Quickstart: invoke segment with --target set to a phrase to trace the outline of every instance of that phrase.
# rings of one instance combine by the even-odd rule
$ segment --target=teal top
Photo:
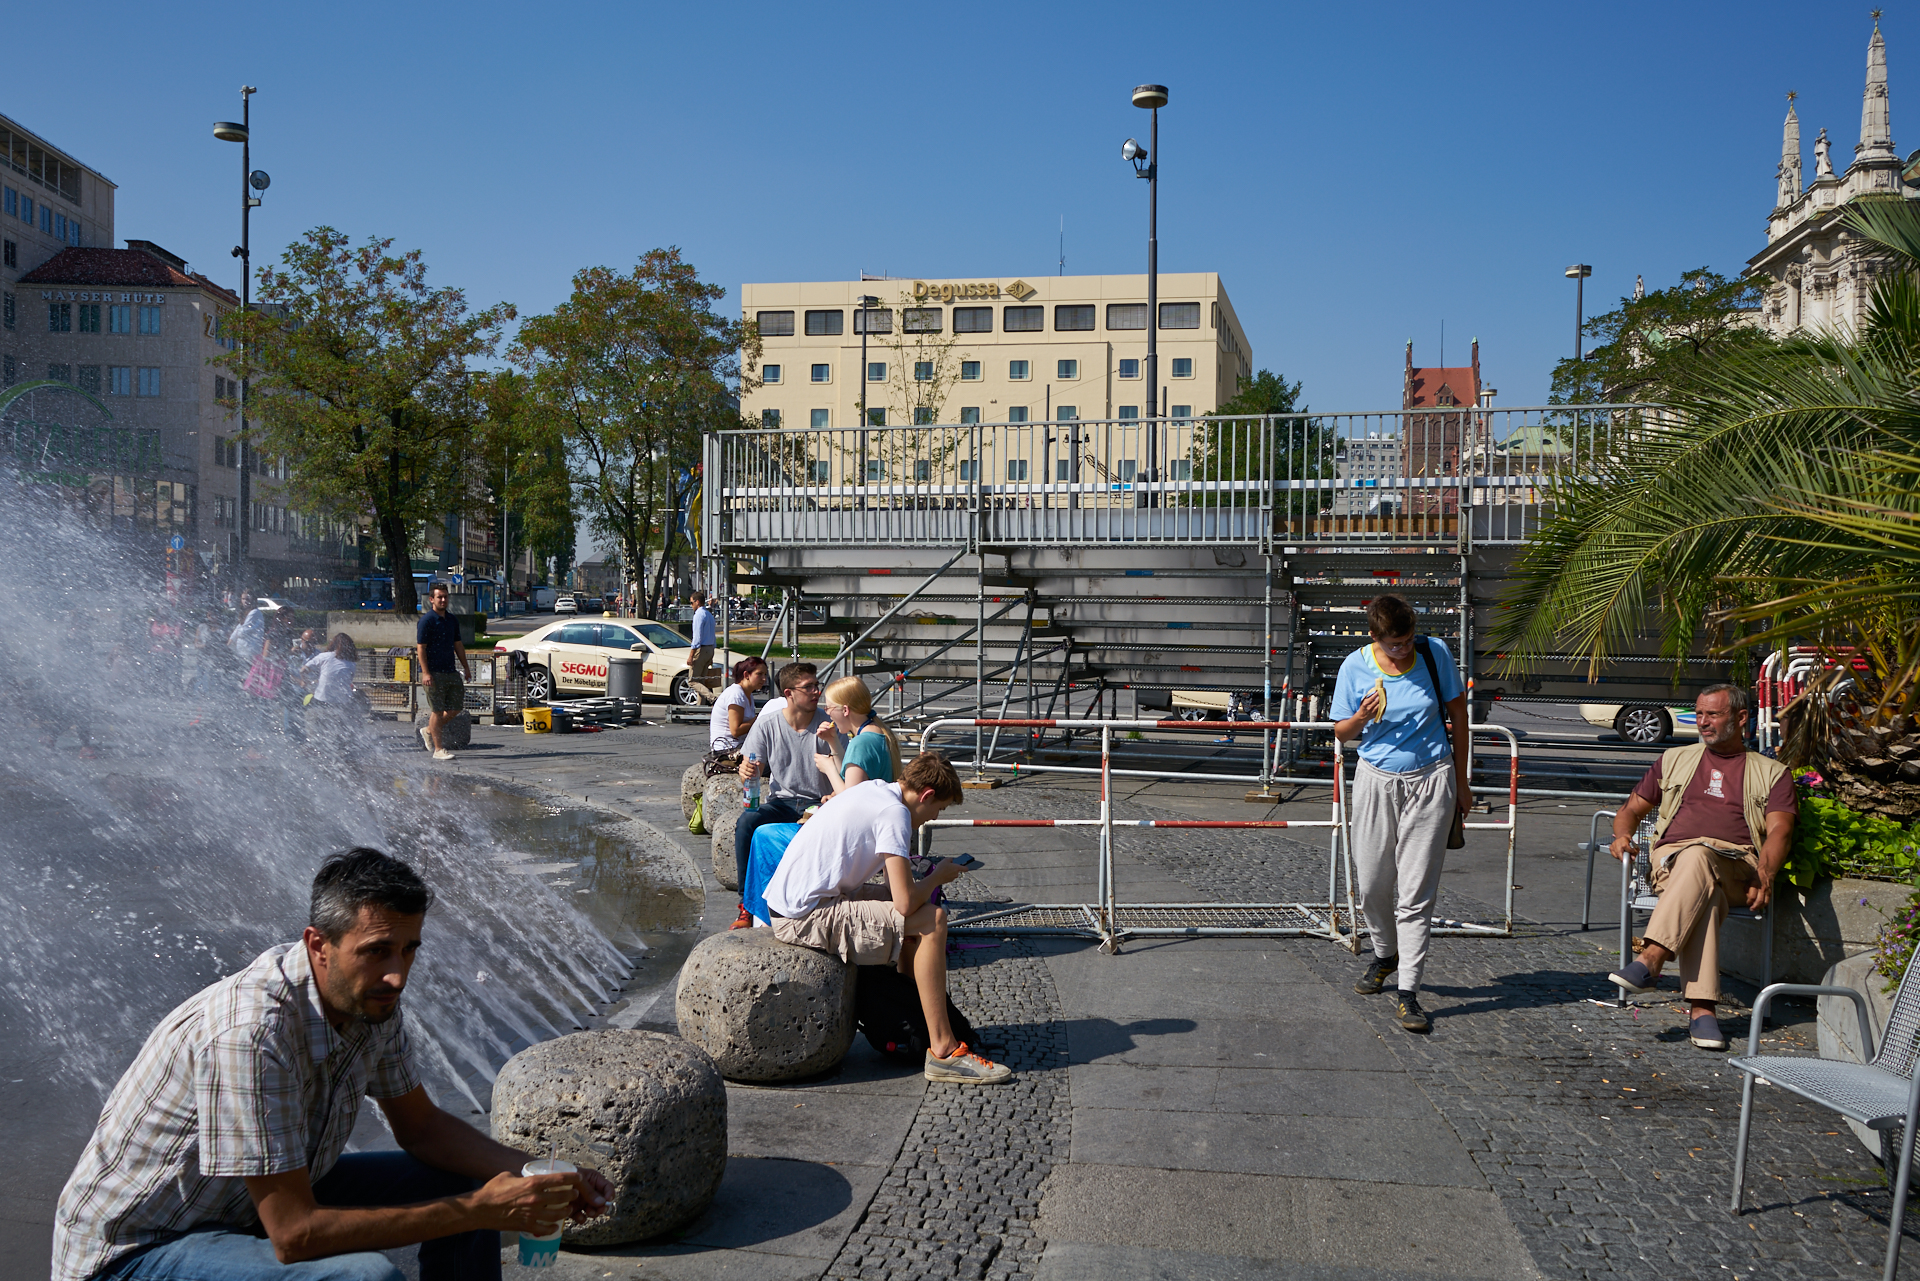
[[[850,767],[857,766],[864,770],[868,780],[878,780],[889,783],[894,782],[892,759],[884,734],[861,732],[853,735],[847,744],[841,764],[842,774]]]

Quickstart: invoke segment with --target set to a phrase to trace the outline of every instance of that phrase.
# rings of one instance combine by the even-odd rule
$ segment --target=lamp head
[[[1137,107],[1145,109],[1155,109],[1166,105],[1168,100],[1168,91],[1165,86],[1148,84],[1135,87],[1132,92],[1132,103]]]
[[[270,185],[270,176],[263,170],[253,170],[248,179],[249,184],[254,190],[264,192]]]
[[[246,143],[249,138],[249,131],[246,125],[237,122],[221,121],[214,124],[214,136],[219,140],[238,143]]]
[[[1129,161],[1141,160],[1147,158],[1147,150],[1132,138],[1128,138],[1123,144],[1122,152],[1123,158]]]
[[[1568,267],[1564,273],[1567,278],[1576,279],[1590,277],[1592,272],[1592,265],[1576,264]]]

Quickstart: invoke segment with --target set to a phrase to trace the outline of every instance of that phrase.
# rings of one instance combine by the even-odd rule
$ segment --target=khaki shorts
[[[464,683],[460,674],[452,671],[431,673],[432,681],[428,688],[430,711],[446,713],[456,713],[464,709]]]
[[[824,903],[802,918],[773,917],[774,935],[782,942],[835,954],[849,964],[870,965],[897,963],[904,934],[904,918],[893,908],[890,888],[864,884],[851,895]]]

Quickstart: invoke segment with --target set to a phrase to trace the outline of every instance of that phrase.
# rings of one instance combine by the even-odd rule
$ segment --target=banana
[[[1386,698],[1384,682],[1383,678],[1377,679],[1372,692],[1379,695],[1379,701],[1376,710],[1371,719],[1372,723],[1377,723],[1384,718],[1386,707]]]

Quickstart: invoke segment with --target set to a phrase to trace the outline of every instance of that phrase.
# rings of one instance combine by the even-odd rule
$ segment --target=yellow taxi
[[[707,701],[690,681],[690,639],[662,623],[645,619],[603,617],[598,619],[561,619],[495,646],[500,652],[524,652],[527,660],[527,699],[540,702],[572,696],[598,696],[606,691],[609,653],[643,653],[643,689],[648,696],[664,697],[682,705],[695,706]],[[716,650],[713,662],[715,668],[727,667],[744,655]]]

